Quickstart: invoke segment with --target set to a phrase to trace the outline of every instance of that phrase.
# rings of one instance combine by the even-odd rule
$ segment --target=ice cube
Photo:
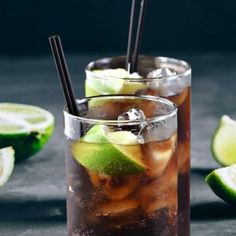
[[[113,177],[103,174],[93,172],[89,171],[90,179],[94,187],[100,189],[101,193],[107,198],[111,200],[119,200],[123,199],[129,195],[134,191],[138,184],[139,180],[136,176],[129,176],[125,178],[119,177]]]
[[[139,180],[137,177],[138,176],[129,176],[131,177],[121,178],[114,178],[107,182],[105,186],[103,186],[103,190],[105,194],[106,197],[111,200],[121,200],[125,198],[129,195],[134,191],[138,184]]]
[[[119,121],[123,121],[128,120],[133,121],[138,120],[136,121],[141,121],[145,120],[146,117],[145,116],[144,112],[140,109],[134,108],[129,109],[127,112],[122,113],[124,114],[119,115],[118,120]]]
[[[109,201],[109,202],[102,205],[97,209],[96,216],[108,216],[112,217],[113,216],[124,215],[135,210],[139,207],[139,203],[137,200],[131,199],[123,199],[125,200]]]
[[[168,68],[159,68],[157,69],[152,71],[146,76],[149,78],[157,78],[149,83],[148,83],[150,88],[154,90],[158,90],[161,96],[168,96],[176,94],[176,80],[174,84],[173,82],[174,81],[170,79],[162,80],[161,79],[161,78],[165,78],[171,76],[175,76],[176,74],[177,73],[173,71]]]
[[[174,116],[173,118],[164,120],[163,121],[153,122],[146,122],[146,125],[142,127],[141,131],[139,132],[139,136],[143,137],[144,143],[149,142],[161,141],[169,139],[176,131],[177,129],[177,122]]]
[[[147,76],[149,79],[153,78],[155,79],[150,82],[148,82],[148,86],[152,89],[158,91],[159,95],[162,96],[168,97],[169,96],[173,96],[180,93],[186,88],[190,86],[191,82],[191,77],[189,76],[183,75],[185,76],[178,75],[175,71],[168,68],[158,68],[158,69],[151,71]],[[162,78],[167,78],[163,80],[162,79]]]
[[[169,76],[176,75],[176,72],[171,70],[168,68],[159,68],[157,69],[152,71],[148,73],[147,77],[150,78],[160,78]]]
[[[167,140],[159,142],[149,142],[142,145],[143,153],[145,153],[145,163],[149,168],[148,172],[147,170],[147,175],[154,178],[161,176],[165,170],[168,166],[170,161],[170,158],[172,158],[176,148],[176,143],[177,135],[175,134],[168,140]]]
[[[146,120],[146,117],[144,113],[141,109],[133,108],[132,108],[118,116],[118,121],[140,121],[140,124],[138,125],[124,125],[120,124],[119,127],[123,130],[128,130],[132,132],[133,134],[138,135],[138,140],[141,144],[143,142],[142,138],[139,135],[139,133],[141,133],[143,129],[146,125],[145,118]]]
[[[169,189],[163,193],[162,194],[163,196],[156,199],[154,200],[156,201],[149,201],[149,204],[145,205],[144,204],[144,209],[147,213],[151,213],[157,210],[158,210],[166,208],[170,210],[174,210],[176,213],[176,207],[177,203],[176,198],[177,200],[176,192],[177,192],[175,188],[173,189]]]

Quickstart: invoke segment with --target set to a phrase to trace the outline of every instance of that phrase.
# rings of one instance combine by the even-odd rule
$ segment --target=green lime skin
[[[82,165],[86,168],[92,171],[105,174],[112,176],[124,176],[136,174],[140,173],[145,171],[146,167],[141,163],[140,158],[138,160],[138,155],[140,155],[141,150],[139,145],[117,145],[110,142],[107,138],[106,131],[107,127],[100,125],[96,125],[91,128],[84,137],[80,140],[73,143],[71,151],[75,159]]]
[[[216,172],[216,170],[214,170],[208,175],[207,175],[205,179],[209,186],[216,195],[230,205],[236,207],[236,189],[234,189],[227,185],[223,180]]]
[[[105,174],[112,176],[126,176],[131,175],[138,174],[145,171],[145,167],[137,163],[128,157],[111,144],[107,143],[99,144],[95,144],[83,142],[79,142],[75,143],[73,153],[76,160],[85,167],[92,171]]]
[[[25,133],[19,134],[0,134],[0,148],[9,147],[7,146],[12,146],[15,151],[15,160],[17,161],[21,161],[26,159],[32,156],[42,149],[44,146],[48,141],[52,135],[54,129],[54,125],[55,124],[51,125],[47,128],[42,133],[38,132]]]

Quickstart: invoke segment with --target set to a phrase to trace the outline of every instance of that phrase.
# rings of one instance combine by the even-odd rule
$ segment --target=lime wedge
[[[0,149],[0,186],[3,186],[8,180],[11,175],[12,171],[13,171],[15,158],[14,157],[14,151],[12,147],[8,147],[6,148]]]
[[[92,72],[99,76],[106,77],[122,78],[125,78],[130,75],[125,69],[121,68],[116,68],[118,69],[110,69],[98,70],[100,69],[96,70],[93,70]]]
[[[28,105],[9,103],[0,103],[0,148],[11,146],[14,148],[16,161],[24,159],[29,157],[33,155],[40,150],[41,150],[52,134],[54,126],[54,118],[52,114],[45,110],[38,107]]]
[[[116,68],[118,69],[95,70],[91,72],[87,70],[87,78],[85,84],[85,90],[86,96],[94,96],[104,94],[133,94],[140,90],[147,88],[146,84],[142,82],[138,82],[134,81],[130,82],[128,79],[141,79],[143,78],[136,73],[131,74],[126,71],[127,70],[120,68]]]
[[[122,94],[134,94],[141,90],[145,89],[149,86],[143,82],[126,81],[125,80],[122,88],[120,92]]]
[[[88,83],[92,84],[90,83],[92,82],[88,82],[88,79],[86,79],[85,82],[85,93],[87,97],[92,96],[97,96],[101,94],[95,90],[94,89],[92,85],[88,85],[90,84]]]
[[[236,165],[233,165],[229,167],[220,168],[213,171],[206,177],[206,181],[215,194],[219,197],[225,201],[230,204],[236,205]]]
[[[132,133],[129,131],[117,131],[115,132],[111,132],[107,134],[107,137],[110,142],[114,144],[123,145],[134,145],[139,143],[138,140],[137,136]]]
[[[123,78],[124,72],[126,70],[121,69],[111,70],[113,69],[109,69],[107,70],[94,70],[93,72],[87,71],[87,77],[85,87],[86,85],[86,92],[86,96],[91,96],[99,94],[118,94],[121,89],[123,85],[123,80],[119,78]],[[90,90],[90,92],[92,91],[94,93],[87,94]],[[94,91],[98,94],[93,94],[95,93],[93,91]]]
[[[135,135],[128,131],[121,131],[113,132],[107,127],[103,125],[94,125],[81,140],[76,142],[72,144],[72,153],[75,159],[82,165],[91,171],[105,174],[113,176],[123,176],[135,174],[145,171],[147,168],[142,162],[142,153],[141,148]]]
[[[224,166],[228,166],[236,163],[236,121],[231,119],[228,115],[224,115],[220,120],[219,124],[212,138],[211,147],[212,153],[217,162]]]

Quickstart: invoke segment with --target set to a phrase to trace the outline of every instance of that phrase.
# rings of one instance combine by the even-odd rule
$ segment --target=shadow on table
[[[212,168],[204,168],[192,167],[191,170],[191,174],[195,174],[199,175],[206,176],[214,169]]]
[[[196,204],[191,206],[191,220],[201,220],[208,219],[206,220],[223,219],[228,219],[235,218],[236,216],[236,208],[234,208],[222,202],[209,202],[207,203],[202,203]]]
[[[5,200],[0,202],[0,222],[7,221],[12,221],[10,222],[19,221],[34,221],[47,222],[66,221],[66,204],[65,200],[43,200],[39,201],[35,200],[35,201],[31,200],[27,201],[19,200],[21,201],[7,201]]]

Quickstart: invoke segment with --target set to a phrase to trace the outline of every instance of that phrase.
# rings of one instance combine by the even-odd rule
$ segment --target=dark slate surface
[[[40,58],[20,58],[16,59],[6,58],[0,59],[0,101],[9,102],[18,102],[37,105],[49,110],[56,116],[56,126],[54,136],[43,151],[32,158],[15,166],[14,172],[8,184],[0,189],[0,236],[57,236],[66,235],[65,194],[64,168],[63,129],[62,115],[63,99],[51,57]],[[193,67],[193,98],[192,121],[192,168],[191,191],[191,208],[192,212],[191,227],[191,235],[195,236],[236,235],[236,211],[224,203],[213,194],[205,183],[204,178],[213,168],[217,168],[218,164],[212,159],[209,148],[211,135],[221,115],[225,113],[236,119],[235,103],[236,99],[236,54],[218,54],[172,55],[167,56],[176,56],[189,61]],[[87,56],[67,56],[78,96],[83,96],[84,75],[83,68],[88,61],[99,57],[102,55],[91,55]]]

